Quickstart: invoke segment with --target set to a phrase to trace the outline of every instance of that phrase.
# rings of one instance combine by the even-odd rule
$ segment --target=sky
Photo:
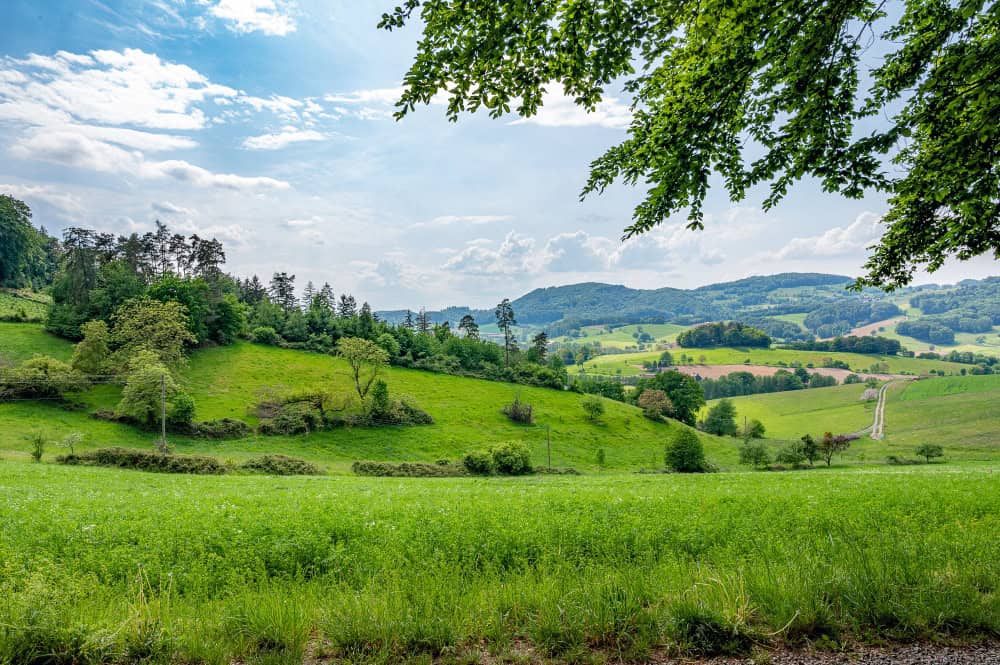
[[[490,305],[538,287],[596,281],[646,288],[689,287],[755,275],[797,270],[859,275],[869,245],[880,236],[885,197],[848,200],[823,192],[815,182],[801,182],[775,210],[761,211],[761,190],[736,206],[716,182],[706,202],[706,230],[692,233],[678,216],[638,239],[619,241],[644,190],[621,186],[579,201],[589,162],[623,139],[629,120],[628,98],[611,88],[596,112],[588,114],[551,88],[541,112],[530,120],[464,115],[457,124],[446,121],[442,104],[433,103],[397,122],[391,114],[419,35],[414,26],[390,33],[375,28],[381,14],[397,2],[316,0],[6,0],[0,40],[0,190],[30,203],[37,223],[55,234],[72,225],[122,233],[149,231],[157,218],[178,232],[222,239],[231,273],[267,279],[275,270],[295,274],[297,286],[325,282],[379,309]],[[952,264],[916,282],[948,283],[998,273],[995,260],[986,257]]]

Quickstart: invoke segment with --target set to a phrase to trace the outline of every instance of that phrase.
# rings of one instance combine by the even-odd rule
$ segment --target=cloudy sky
[[[487,306],[535,287],[595,280],[641,287],[688,287],[750,275],[799,270],[856,274],[878,229],[884,198],[847,201],[822,193],[814,183],[801,183],[776,211],[762,213],[758,191],[742,206],[733,206],[718,187],[709,198],[705,232],[688,232],[679,219],[624,245],[618,239],[642,193],[624,187],[578,202],[588,162],[622,139],[629,117],[625,99],[614,89],[596,113],[588,115],[554,93],[538,116],[528,121],[466,116],[458,124],[446,122],[442,106],[432,105],[397,123],[390,114],[418,35],[411,29],[387,34],[374,28],[382,11],[396,2],[316,0],[6,0],[0,38],[0,191],[28,201],[38,222],[54,233],[74,224],[122,233],[148,230],[156,218],[179,230],[224,240],[232,272],[265,276],[279,270],[349,291],[380,309],[461,304]],[[993,260],[948,265],[929,281],[948,282],[997,272]]]

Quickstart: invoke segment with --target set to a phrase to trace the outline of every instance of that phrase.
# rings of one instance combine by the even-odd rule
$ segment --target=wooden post
[[[165,419],[166,414],[165,403],[165,375],[161,373],[161,452],[166,452],[167,448],[166,436]]]

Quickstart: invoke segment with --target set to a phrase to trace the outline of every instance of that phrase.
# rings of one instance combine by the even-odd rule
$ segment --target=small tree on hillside
[[[807,433],[801,437],[802,446],[801,450],[804,457],[809,463],[812,467],[816,461],[820,459],[820,453],[818,444],[812,436]]]
[[[697,473],[707,470],[707,465],[702,444],[696,433],[688,428],[680,428],[671,442],[666,446],[665,461],[667,468],[680,473]]]
[[[739,458],[741,464],[754,467],[762,467],[768,465],[771,460],[767,449],[761,441],[748,439],[740,447]]]
[[[540,364],[545,364],[548,351],[548,338],[545,332],[541,331],[531,339],[531,346],[528,352],[528,360]]]
[[[124,366],[141,350],[148,350],[155,353],[161,363],[171,366],[179,363],[184,359],[184,346],[196,344],[197,338],[190,332],[186,307],[174,301],[164,302],[145,297],[127,300],[112,316],[113,324],[112,340],[119,346],[117,353]]]
[[[498,327],[504,336],[505,366],[509,366],[510,362],[510,353],[512,345],[514,341],[513,332],[513,327],[516,323],[515,314],[509,299],[505,298],[496,306],[495,313],[496,320]]]
[[[474,317],[469,314],[465,314],[460,320],[458,327],[467,339],[479,339],[479,327]]]
[[[588,419],[592,421],[598,420],[605,412],[605,406],[603,400],[599,397],[591,395],[584,398],[581,402],[581,406],[587,415]]]
[[[160,421],[165,401],[167,422],[174,427],[190,424],[194,414],[194,404],[190,397],[182,391],[166,366],[158,358],[153,351],[140,351],[129,363],[125,386],[122,392],[122,397],[115,410],[118,414],[132,420],[149,429],[154,429]]]
[[[389,363],[389,356],[386,350],[369,340],[355,337],[347,337],[339,340],[337,344],[337,353],[347,361],[351,368],[353,378],[359,398],[363,401],[374,383],[380,372]]]
[[[766,432],[766,428],[760,420],[756,419],[751,419],[747,425],[743,433],[744,439],[763,439]]]
[[[704,422],[704,430],[710,433],[721,436],[725,435],[730,436],[734,436],[738,433],[738,428],[735,421],[736,411],[735,407],[731,400],[727,399],[721,399],[718,403],[712,406],[709,410]]]
[[[916,448],[915,453],[920,456],[925,458],[925,459],[929,464],[933,458],[938,458],[943,457],[944,453],[942,446],[936,444],[924,443]]]
[[[82,324],[81,329],[84,338],[75,346],[71,363],[74,370],[85,374],[102,374],[108,371],[110,355],[109,344],[110,336],[107,324],[100,320],[95,320]]]
[[[828,467],[832,465],[832,457],[836,454],[841,453],[849,448],[851,439],[844,435],[834,435],[830,432],[826,432],[818,445],[819,453],[826,463]]]
[[[657,420],[672,413],[673,404],[665,392],[665,391],[657,389],[647,389],[642,392],[637,401],[637,405],[642,408],[645,416],[651,419]]]

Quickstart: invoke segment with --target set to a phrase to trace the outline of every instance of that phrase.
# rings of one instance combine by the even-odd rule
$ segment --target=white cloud
[[[389,105],[393,104],[400,98],[404,91],[404,87],[395,87],[393,88],[382,88],[362,90],[357,90],[346,93],[334,93],[326,95],[323,100],[332,103],[348,104],[361,103],[365,103],[369,104],[373,103]],[[341,110],[346,112],[346,108]]]
[[[817,236],[795,238],[791,240],[774,255],[778,260],[822,257],[837,257],[860,253],[864,250],[882,235],[881,216],[871,212],[863,212],[847,227],[834,227]]]
[[[480,275],[501,275],[522,273],[530,270],[533,264],[533,252],[535,241],[511,231],[505,237],[498,247],[493,248],[491,240],[479,239],[469,242],[466,248],[445,262],[443,269],[447,271]]]
[[[215,173],[182,160],[147,161],[139,151],[129,151],[75,132],[38,132],[19,141],[10,148],[10,153],[19,158],[41,160],[72,167],[147,179],[161,179],[168,178],[199,187],[213,187],[234,190],[275,189],[288,189],[289,183],[267,177],[246,177],[232,174]]]
[[[211,15],[228,22],[228,29],[238,33],[249,33],[258,32],[272,36],[285,36],[295,31],[297,27],[292,15],[295,9],[294,3],[277,0],[218,0],[208,10]]]
[[[242,142],[243,147],[252,150],[276,150],[284,148],[294,143],[323,141],[329,138],[324,134],[314,130],[304,130],[289,126],[285,126],[280,132],[249,137]]]
[[[511,219],[511,215],[442,215],[434,218],[426,222],[418,222],[408,227],[411,229],[434,228],[440,228],[458,225],[469,226],[480,226]]]
[[[596,126],[615,129],[622,129],[628,127],[632,119],[632,114],[628,106],[621,103],[615,97],[607,97],[597,105],[594,111],[588,113],[586,109],[576,104],[572,98],[558,93],[544,93],[543,103],[534,116],[515,120],[510,124],[536,124],[549,127],[575,127]]]
[[[174,215],[183,216],[189,216],[195,214],[195,211],[175,204],[169,201],[162,201],[158,202],[153,202],[150,207],[156,212],[163,215],[174,216]]]
[[[607,238],[591,236],[584,231],[556,235],[548,240],[542,252],[545,266],[548,270],[555,272],[602,272],[607,270],[615,244]]]
[[[46,185],[4,184],[0,184],[0,193],[7,194],[19,199],[27,200],[29,204],[35,201],[41,201],[69,214],[77,215],[83,212],[84,207],[81,201],[77,196],[66,193],[64,189]]]

